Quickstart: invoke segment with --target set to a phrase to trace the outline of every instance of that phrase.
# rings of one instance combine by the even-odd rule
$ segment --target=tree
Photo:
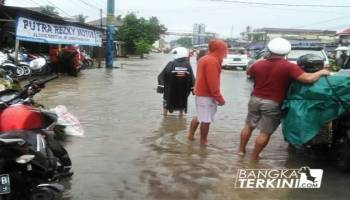
[[[160,39],[160,35],[166,32],[167,29],[159,23],[159,20],[155,17],[151,17],[150,19],[146,19],[142,17],[138,18],[134,13],[131,13],[122,18],[121,17],[123,25],[117,30],[115,37],[117,40],[125,42],[125,46],[127,54],[133,54],[138,53],[137,51],[136,44],[144,44],[146,43],[150,45],[156,41]]]
[[[85,23],[85,22],[88,17],[89,16],[86,16],[82,14],[77,14],[79,15],[75,15],[74,17],[78,22]]]
[[[57,12],[55,7],[47,5],[45,6],[40,6],[41,10],[42,13],[48,15],[59,15],[59,12]]]
[[[141,56],[139,57],[142,59],[144,58],[144,54],[145,54],[149,53],[152,47],[153,46],[146,41],[147,40],[141,39],[140,40],[135,42],[136,53]]]
[[[5,5],[5,0],[0,0],[0,6]]]

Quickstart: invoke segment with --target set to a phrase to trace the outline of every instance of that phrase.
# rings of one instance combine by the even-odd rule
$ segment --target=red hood
[[[209,50],[209,54],[217,58],[220,62],[220,64],[225,57],[226,57],[228,49],[226,42],[225,42],[222,40],[214,40],[210,41],[208,46]]]

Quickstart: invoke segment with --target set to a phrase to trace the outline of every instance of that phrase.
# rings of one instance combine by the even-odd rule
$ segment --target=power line
[[[295,27],[296,28],[302,28],[312,26],[321,24],[334,21],[342,19],[349,18],[350,16],[350,15],[348,15],[346,16],[338,17],[326,20],[321,21],[306,25]]]
[[[79,0],[79,1],[88,6],[95,9],[100,10],[101,8],[98,7],[89,3],[84,0]],[[102,8],[102,12],[104,14],[106,14],[103,10]]]
[[[330,27],[327,28],[329,29],[344,29],[348,27],[350,27],[350,26],[349,22],[348,24],[338,25]]]
[[[43,6],[33,0],[28,0],[31,2],[39,6]]]
[[[316,7],[333,8],[350,8],[350,5],[330,5],[312,4],[293,4],[279,3],[275,3],[257,2],[240,1],[234,0],[210,0],[213,1],[223,2],[240,4],[257,5],[274,6],[279,6],[296,7]]]
[[[57,6],[49,0],[45,0],[54,7],[59,10],[65,14],[70,17],[74,17],[72,16],[66,12],[62,9]]]

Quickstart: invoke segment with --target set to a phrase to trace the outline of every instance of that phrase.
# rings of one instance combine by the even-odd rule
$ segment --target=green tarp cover
[[[350,76],[336,74],[326,77],[328,78],[322,77],[316,82],[312,84],[292,83],[285,101],[283,103],[282,108],[284,112],[282,119],[282,129],[285,139],[290,143],[297,147],[299,147],[307,142],[317,135],[322,125],[337,118],[346,112],[346,110],[350,109]]]

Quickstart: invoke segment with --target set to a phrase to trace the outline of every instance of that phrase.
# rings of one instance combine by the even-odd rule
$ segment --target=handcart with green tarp
[[[282,106],[284,113],[282,120],[282,129],[285,140],[292,145],[298,148],[302,148],[306,146],[311,147],[315,147],[324,146],[331,152],[336,161],[337,166],[342,170],[350,171],[350,72],[346,69],[326,77],[321,77],[317,82],[310,84],[293,83],[290,88],[287,97]]]

